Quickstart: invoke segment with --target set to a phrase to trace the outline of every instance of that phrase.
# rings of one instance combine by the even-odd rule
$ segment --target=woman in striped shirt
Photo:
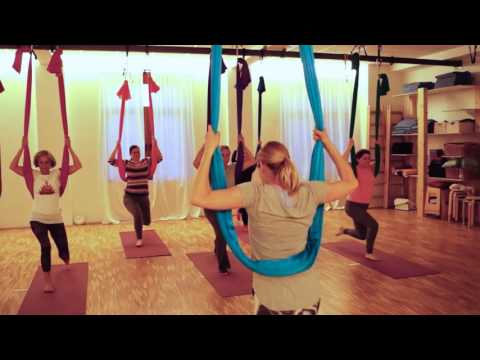
[[[140,248],[143,244],[143,225],[150,225],[151,221],[148,185],[149,177],[149,172],[151,164],[151,158],[147,157],[143,159],[140,158],[140,148],[136,145],[132,145],[129,150],[131,160],[123,160],[125,165],[127,186],[126,187],[123,201],[126,208],[132,215],[134,219],[134,225],[137,239],[136,246]],[[117,161],[115,158],[119,144],[118,142],[110,157],[108,162],[113,166],[118,166]],[[153,150],[158,152],[157,157],[158,163],[162,161],[163,157],[155,140]]]

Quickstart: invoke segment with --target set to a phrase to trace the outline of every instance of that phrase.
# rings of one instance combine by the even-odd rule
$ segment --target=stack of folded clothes
[[[398,123],[393,127],[392,134],[395,135],[412,134],[417,133],[417,120],[414,118],[404,118]]]

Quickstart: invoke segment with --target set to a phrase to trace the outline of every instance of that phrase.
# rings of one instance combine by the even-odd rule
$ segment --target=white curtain
[[[132,219],[123,204],[123,191],[126,184],[120,180],[117,169],[107,164],[108,158],[115,146],[118,136],[121,101],[116,95],[124,79],[122,73],[125,68],[132,98],[126,104],[122,145],[124,160],[129,158],[129,146],[136,144],[144,153],[144,108],[145,96],[142,90],[142,74],[144,69],[149,69],[155,82],[159,85],[160,91],[152,95],[156,137],[164,159],[158,166],[153,180],[149,184],[152,220],[169,219],[180,219],[199,215],[199,209],[192,206],[189,200],[194,177],[194,169],[192,165],[195,148],[194,109],[194,87],[196,86],[196,97],[205,99],[201,104],[206,103],[209,58],[205,56],[129,54],[128,61],[124,54],[95,53],[91,54],[74,54],[68,53],[63,56],[68,87],[77,86],[82,92],[90,89],[98,91],[99,127],[92,131],[92,139],[96,135],[100,150],[94,170],[99,173],[103,223],[108,223]],[[196,121],[206,122],[206,110],[197,116]],[[203,141],[203,135],[198,141]],[[82,82],[87,85],[81,87]]]
[[[306,90],[302,64],[300,59],[287,60],[283,59],[268,59],[253,67],[255,76],[262,75],[267,79],[270,86],[278,88],[281,136],[280,140],[287,146],[300,174],[304,179],[308,179],[310,167],[310,162],[314,143],[312,137],[314,122],[310,104]],[[346,145],[348,138],[355,72],[351,70],[351,62],[324,60],[316,60],[316,69],[321,98],[325,129],[335,146],[342,152]],[[360,71],[360,81],[357,109],[357,128],[359,123],[358,118],[364,115],[364,109],[368,94],[368,80],[367,67],[362,65]],[[334,165],[326,154],[326,179],[332,181],[337,179],[338,175]]]
[[[268,59],[253,67],[255,76],[263,75],[271,86],[279,89],[281,140],[289,149],[302,177],[308,178],[310,166],[310,158],[313,148],[312,132],[314,125],[313,117],[305,86],[303,68],[300,59]],[[321,97],[325,128],[331,140],[340,151],[344,151],[348,138],[355,71],[351,71],[351,62],[324,60],[316,60],[316,69]],[[359,124],[358,118],[364,115],[364,104],[368,89],[367,67],[361,64],[360,73],[360,81],[357,110],[357,124]],[[328,180],[336,179],[337,173],[333,164],[327,156],[326,167],[326,176]]]
[[[185,218],[190,214],[189,189],[194,175],[192,166],[193,156],[193,104],[192,83],[190,77],[180,74],[168,74],[152,73],[152,76],[162,90],[152,95],[155,126],[155,135],[164,158],[157,168],[154,179],[150,184],[150,196],[152,212],[152,219],[174,219]],[[134,79],[129,82],[132,99],[126,103],[124,134],[122,141],[123,157],[128,160],[129,156],[128,150],[131,145],[139,145],[142,152],[144,151],[144,119],[143,104],[145,95],[142,91],[141,75]],[[118,134],[120,110],[120,101],[116,94],[120,82],[109,79],[102,79],[102,99],[103,121],[105,125],[105,139],[109,150],[114,148]],[[120,179],[116,168],[109,167],[108,172],[110,201],[115,217],[122,219],[126,219],[130,217],[123,204],[122,199],[123,189],[125,185]]]

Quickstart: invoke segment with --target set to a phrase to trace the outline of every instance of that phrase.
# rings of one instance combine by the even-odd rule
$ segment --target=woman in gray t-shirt
[[[219,145],[220,133],[214,134],[210,127],[206,137],[204,156],[195,180],[192,203],[197,206],[218,210],[231,209],[245,207],[249,216],[249,233],[253,259],[273,259],[284,258],[297,254],[305,249],[309,227],[312,223],[315,212],[319,204],[343,198],[359,186],[351,168],[331,142],[325,132],[314,130],[314,139],[323,143],[327,152],[337,167],[341,180],[333,183],[314,181],[302,182],[285,146],[279,142],[271,141],[262,148],[257,157],[257,168],[254,180],[228,189],[212,191],[209,181],[209,169],[214,150]],[[302,273],[284,277],[269,277],[254,273],[253,280],[257,314],[314,314],[318,312],[320,297],[319,279],[312,268]]]

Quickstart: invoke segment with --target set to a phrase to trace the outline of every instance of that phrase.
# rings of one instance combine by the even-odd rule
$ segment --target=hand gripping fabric
[[[312,225],[309,230],[306,248],[300,253],[285,259],[253,260],[245,255],[239,245],[237,236],[234,229],[231,211],[219,211],[215,213],[222,233],[233,253],[244,266],[262,275],[276,277],[293,275],[308,270],[314,263],[320,247],[323,221],[323,204],[317,210]],[[314,116],[316,128],[323,131],[323,118],[319,91],[314,64],[313,51],[311,45],[300,45],[300,54],[302,59],[308,95]],[[218,130],[220,102],[220,89],[221,57],[222,49],[221,45],[213,45],[211,56],[211,124],[214,131]],[[216,148],[210,170],[210,180],[213,190],[226,188],[226,182],[224,168],[219,148]],[[324,162],[323,145],[318,141],[314,148],[311,165],[310,180],[324,180]]]

